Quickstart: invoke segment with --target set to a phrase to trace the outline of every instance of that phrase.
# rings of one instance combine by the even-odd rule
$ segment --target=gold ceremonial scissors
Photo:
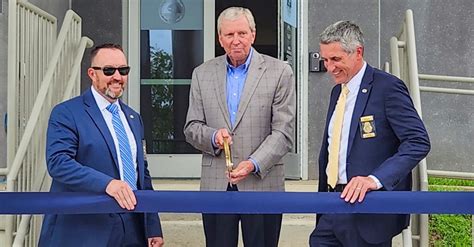
[[[228,173],[232,172],[233,168],[233,164],[232,163],[230,149],[228,141],[228,138],[224,138],[224,150],[226,162],[227,171],[230,172]]]
[[[233,186],[231,182],[230,184],[230,174],[233,170],[233,165],[231,156],[230,149],[228,141],[228,138],[224,138],[224,151],[226,163],[227,170],[229,178],[229,182],[230,186]]]

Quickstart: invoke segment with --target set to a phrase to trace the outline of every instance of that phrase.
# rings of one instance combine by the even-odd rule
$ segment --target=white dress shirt
[[[348,141],[352,117],[357,97],[365,70],[367,65],[365,61],[360,71],[346,84],[349,90],[349,94],[347,95],[344,113],[339,152],[338,177],[337,184],[346,184],[348,183],[347,179],[346,166],[348,145]],[[328,132],[328,153],[332,140],[332,132],[334,124],[334,111],[329,123]],[[328,173],[328,168],[326,168],[326,173]]]
[[[112,113],[105,108],[112,103],[106,100],[103,96],[98,93],[92,85],[91,90],[94,98],[111,134],[113,138],[119,165],[120,179],[124,181],[123,174],[123,166],[120,154],[118,140],[113,126],[112,119]],[[113,104],[117,104],[119,114],[129,140],[135,171],[135,175],[137,179],[137,174],[136,170],[137,166],[137,147],[135,139],[124,113],[121,108],[119,103],[117,99]]]

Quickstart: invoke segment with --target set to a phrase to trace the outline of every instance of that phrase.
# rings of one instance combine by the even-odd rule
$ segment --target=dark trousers
[[[263,214],[265,215],[247,214],[242,215],[234,214],[202,214],[207,247],[237,247],[239,231],[238,226],[240,220],[241,224],[243,241],[245,247],[274,247],[278,246],[282,218],[282,214]],[[237,191],[237,187],[235,185],[232,187],[228,187],[227,191]]]
[[[372,244],[368,243],[362,238],[358,232],[355,219],[353,214],[325,214],[320,217],[315,230],[311,233],[309,241],[311,247],[347,247],[345,246],[354,247],[390,247],[392,241],[391,239],[379,244]]]
[[[148,245],[148,241],[145,236],[143,218],[143,214],[133,213],[121,213],[117,215],[116,220],[113,229],[109,242],[107,246],[112,247],[112,246],[117,247],[117,246],[124,247],[142,247]]]

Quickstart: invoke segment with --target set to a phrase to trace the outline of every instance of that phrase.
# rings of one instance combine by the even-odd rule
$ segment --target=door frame
[[[305,1],[297,0],[298,4],[298,15],[303,18],[299,18],[298,23],[299,30],[298,35],[299,44],[297,54],[298,71],[294,72],[298,82],[297,122],[296,133],[298,143],[296,153],[289,153],[282,159],[285,163],[285,174],[287,178],[296,179],[308,179],[308,162],[307,113],[307,59],[304,50],[307,50],[307,36],[303,28],[307,28],[303,23],[307,18],[307,13],[304,9]],[[133,109],[140,112],[140,40],[136,37],[140,37],[140,0],[122,0],[123,12],[123,47],[125,47],[128,54],[129,64],[133,68],[129,75],[129,82],[126,93],[124,98]],[[201,174],[201,154],[148,154],[147,156],[151,177],[156,178],[199,178]],[[204,61],[214,58],[215,50],[215,2],[212,0],[203,0],[204,4],[203,36],[204,50]],[[281,11],[280,2],[282,1],[278,0],[278,11]],[[280,28],[282,27],[278,26],[279,39],[281,39]]]

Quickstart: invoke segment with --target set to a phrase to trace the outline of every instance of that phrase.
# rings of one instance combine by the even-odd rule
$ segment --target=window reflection
[[[186,142],[183,132],[188,105],[189,90],[192,72],[195,67],[202,63],[203,59],[202,30],[141,30],[141,85],[140,98],[141,112],[145,127],[145,138],[147,142],[147,152],[158,154],[171,154],[200,153]]]

